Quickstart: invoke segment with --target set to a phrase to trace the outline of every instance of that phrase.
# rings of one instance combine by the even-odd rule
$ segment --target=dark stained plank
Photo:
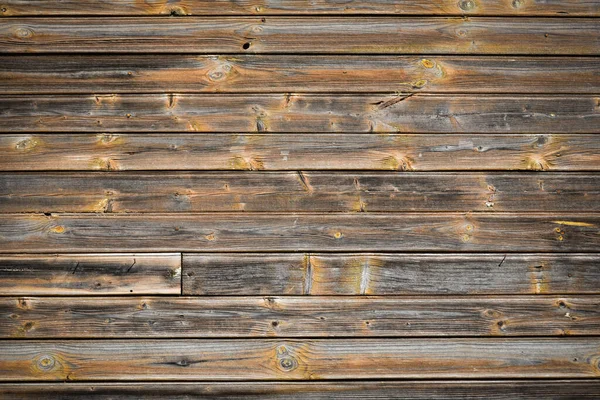
[[[71,252],[150,251],[154,252],[181,251],[221,252],[228,251],[411,251],[534,252],[596,252],[600,243],[600,215],[585,213],[578,214],[498,213],[412,213],[392,214],[346,213],[342,214],[244,213],[188,213],[183,215],[173,214],[51,214],[4,214],[0,222],[0,253],[14,252],[16,248],[24,252]]]
[[[166,212],[170,213],[246,211],[255,212],[399,212],[458,211],[551,212],[600,211],[600,176],[591,174],[469,173],[458,176],[454,173],[330,173],[298,171],[294,172],[180,173],[0,173],[0,213],[58,212],[147,213]]]
[[[181,291],[181,254],[53,254],[51,255],[0,255],[0,295],[95,295],[108,294],[115,295],[134,294],[165,294],[178,295]],[[30,310],[30,302],[21,298],[14,306],[23,311]]]
[[[6,298],[0,298],[0,315],[10,315],[0,326],[0,338],[152,338],[287,337],[385,337],[438,336],[557,336],[598,335],[600,331],[600,296],[570,297],[527,296],[487,297],[330,297],[218,297],[196,298],[143,297],[129,298]]]
[[[236,15],[253,14],[257,15],[282,14],[296,15],[313,14],[384,14],[411,15],[521,15],[578,16],[600,16],[600,3],[596,0],[527,0],[499,1],[471,0],[392,0],[346,0],[342,1],[320,0],[161,0],[107,0],[100,2],[93,0],[61,0],[59,8],[51,2],[35,0],[4,0],[0,11],[2,16],[89,15],[121,16],[138,15],[170,15],[174,16],[195,15]]]
[[[0,341],[0,381],[37,381],[118,380],[123,381],[150,380],[284,380],[428,378],[432,376],[439,378],[599,378],[600,372],[597,364],[600,354],[600,338],[582,338],[474,339],[330,339],[290,340],[257,339],[179,340],[68,340],[20,341],[8,340]]]
[[[504,95],[434,95],[430,94],[368,95],[310,95],[287,94],[242,95],[184,95],[178,94],[124,95],[6,96],[0,98],[0,132],[137,132],[276,132],[287,133],[326,132],[363,133],[378,132],[435,133],[600,133],[600,99],[596,96],[526,96]]]
[[[249,254],[183,254],[183,293],[189,295],[363,295],[501,295],[600,293],[600,254],[443,254]]]
[[[371,92],[394,93],[403,91],[441,93],[519,93],[523,94],[544,93],[597,93],[600,89],[600,58],[588,57],[509,57],[487,56],[362,56],[246,55],[224,56],[167,55],[54,55],[20,56],[3,56],[0,66],[0,91],[6,94],[133,93],[222,93],[282,92],[327,93]]]
[[[369,54],[478,54],[566,55],[600,55],[600,19],[537,18],[434,18],[330,17],[319,19],[309,18],[265,17],[174,18],[111,18],[59,18],[37,19],[13,18],[0,21],[0,40],[3,44],[0,53],[148,53],[282,53]]]
[[[531,135],[509,134],[484,135],[447,134],[441,135],[419,134],[331,134],[313,135],[291,134],[184,134],[172,135],[150,134],[0,134],[0,171],[97,170],[109,171],[130,170],[375,170],[398,171],[462,171],[501,170],[600,171],[600,141],[596,135],[563,135],[557,134]]]

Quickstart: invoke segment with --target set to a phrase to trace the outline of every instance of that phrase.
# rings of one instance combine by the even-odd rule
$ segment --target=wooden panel
[[[0,295],[68,295],[129,294],[181,294],[181,254],[155,254],[151,255],[137,254],[57,254],[55,255],[0,255]],[[20,300],[14,306],[23,311],[30,310],[30,301]]]
[[[338,295],[386,295],[477,294],[481,295],[500,294],[557,294],[600,293],[600,255],[566,254],[499,254],[495,255],[457,254],[436,255],[432,254],[216,254],[183,254],[183,293],[190,295],[279,295],[287,294]]]
[[[505,1],[463,0],[458,1],[454,0],[372,0],[368,1],[354,0],[335,1],[325,0],[174,0],[167,1],[161,0],[107,0],[100,2],[93,0],[61,0],[60,8],[45,1],[17,0],[3,0],[0,15],[6,16],[47,15],[110,15],[114,16],[139,15],[168,15],[177,16],[190,15],[255,14],[259,15],[278,14],[387,14],[430,15],[434,14],[467,15],[511,15],[600,16],[600,3],[596,0],[581,1],[577,0],[537,0],[527,1],[521,0],[509,2]]]
[[[134,298],[0,298],[0,314],[10,316],[0,327],[0,338],[22,337],[33,338],[131,338],[154,337],[174,338],[197,337],[351,337],[448,336],[517,336],[596,335],[600,334],[600,297],[508,297],[432,297],[428,298],[376,297],[233,297],[187,298],[150,297]]]
[[[546,252],[595,252],[600,244],[600,214],[493,214],[489,213],[447,214],[374,214],[364,213],[342,214],[276,214],[244,213],[192,214],[183,215],[164,214],[88,215],[83,214],[45,215],[4,214],[0,222],[0,252],[28,251],[33,252],[123,251],[256,251],[262,249],[273,251],[455,251],[501,252],[537,251]]]
[[[372,170],[403,171],[536,170],[571,171],[585,170],[600,171],[600,142],[596,135],[448,135],[344,134],[310,135],[286,134],[250,134],[246,135],[222,134],[203,135],[197,134],[163,135],[156,134],[40,135],[19,134],[15,135],[0,135],[0,171],[25,170],[225,170]]]
[[[0,381],[125,380],[274,380],[379,378],[424,378],[432,376],[439,378],[510,378],[526,376],[532,378],[582,378],[599,377],[600,338],[468,339],[430,339],[372,339],[278,340],[192,340],[174,340],[48,341],[8,340],[0,342]]]
[[[600,23],[597,19],[535,18],[367,18],[329,17],[325,19],[273,17],[222,18],[183,18],[174,20],[163,18],[129,18],[121,19],[91,18],[5,19],[0,25],[0,40],[4,44],[0,53],[39,52],[44,53],[63,52],[93,53],[97,52],[140,53],[254,53],[401,54],[505,54],[596,55],[600,53]]]
[[[342,212],[346,211],[369,212],[444,211],[522,211],[540,212],[561,211],[600,211],[600,176],[588,174],[461,174],[457,178],[456,174],[372,173],[326,173],[297,171],[280,173],[257,172],[253,173],[78,173],[0,174],[0,213],[52,212],[99,212],[112,213],[135,212],[207,212],[240,211]]]
[[[284,133],[327,132],[479,133],[600,133],[600,98],[592,96],[541,96],[461,95],[401,94],[396,96],[382,95],[307,95],[297,94],[275,95],[189,95],[169,94],[139,95],[115,95],[21,96],[5,96],[0,99],[0,132],[161,132],[280,132]]]
[[[231,92],[247,93],[256,92],[379,92],[392,93],[401,91],[487,93],[597,93],[600,87],[600,58],[588,57],[515,57],[434,56],[426,58],[411,56],[320,56],[284,55],[262,56],[258,55],[214,56],[179,55],[159,57],[152,55],[83,55],[55,56],[40,55],[36,56],[5,56],[0,66],[0,90],[6,94],[37,93],[146,93],[161,92],[202,93]]]

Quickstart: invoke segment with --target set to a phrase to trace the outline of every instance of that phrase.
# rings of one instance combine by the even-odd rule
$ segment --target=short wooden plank
[[[316,20],[312,18],[266,17],[175,18],[111,18],[60,18],[37,19],[13,18],[0,21],[0,40],[4,44],[0,53],[175,53],[203,53],[213,54],[242,53],[409,54],[457,54],[600,55],[600,19],[539,18],[435,18],[329,17]]]
[[[16,0],[3,0],[0,16],[88,15],[121,16],[146,15],[169,15],[174,16],[197,15],[237,15],[252,14],[256,15],[285,14],[291,15],[364,14],[432,15],[524,15],[573,16],[600,16],[600,3],[596,0],[582,1],[578,0],[544,1],[537,0],[527,1],[521,0],[509,2],[505,1],[463,0],[394,0],[346,0],[342,2],[327,0],[286,0],[268,1],[246,0],[171,0],[167,2],[163,0],[111,0],[99,2],[94,0],[61,0],[60,7],[46,1]]]
[[[597,93],[600,89],[600,58],[588,57],[512,57],[484,56],[379,56],[271,55],[200,56],[186,55],[157,56],[153,55],[58,55],[14,56],[3,56],[0,66],[0,90],[6,94],[135,93],[228,93],[277,92],[332,93],[376,92],[393,93],[397,92],[466,93],[519,93],[523,94],[544,93]]]
[[[183,254],[183,293],[189,295],[287,295],[464,295],[590,294],[600,293],[600,255],[594,254],[377,254],[370,253],[351,254]]]
[[[482,135],[448,134],[443,135],[415,134],[404,135],[392,134],[333,134],[311,135],[287,134],[182,134],[176,135],[142,134],[0,134],[0,171],[35,171],[92,170],[112,171],[129,170],[373,170],[400,171],[491,171],[506,170],[565,171],[600,171],[600,142],[595,134],[566,135],[554,134],[532,135],[510,134]]]
[[[307,337],[378,337],[459,336],[557,336],[598,335],[600,331],[600,296],[570,297],[527,296],[485,297],[409,297],[218,297],[196,298],[143,297],[129,298],[6,298],[0,298],[0,314],[9,316],[0,327],[0,338],[130,338]]]
[[[371,214],[367,213],[324,214],[264,213],[188,213],[183,215],[173,214],[54,214],[49,216],[34,214],[4,214],[0,222],[0,253],[12,252],[16,249],[26,252],[70,252],[93,251],[103,252],[118,251],[150,251],[154,252],[185,251],[217,252],[230,251],[428,251],[450,252],[455,251],[490,252],[596,252],[600,243],[600,215],[586,213],[576,214],[554,213],[550,214],[434,213]]]
[[[92,295],[109,294],[113,295],[164,294],[181,294],[181,254],[63,254],[41,255],[23,254],[19,255],[0,255],[0,295]],[[23,300],[14,305],[21,310],[29,310],[29,305]]]
[[[591,96],[448,95],[417,94],[381,95],[311,95],[289,94],[210,95],[157,94],[149,95],[122,95],[5,96],[0,99],[0,132],[115,132],[222,132],[259,132],[299,133],[314,132],[369,133],[373,132],[434,133],[600,133],[600,97]]]
[[[297,340],[241,339],[193,340],[68,340],[20,341],[6,340],[0,342],[0,380],[5,381],[149,380],[285,380],[429,378],[433,376],[440,378],[599,378],[600,370],[597,365],[600,354],[600,338],[589,337],[585,338],[435,339],[313,339]]]
[[[295,212],[401,212],[457,211],[550,212],[554,211],[585,212],[600,211],[600,175],[572,173],[568,174],[487,173],[470,174],[438,173],[330,173],[297,171],[293,172],[182,173],[0,173],[0,213],[87,212],[103,213],[210,212],[243,211],[260,212],[286,211]]]

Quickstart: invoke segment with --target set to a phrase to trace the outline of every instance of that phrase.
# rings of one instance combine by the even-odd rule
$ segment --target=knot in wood
[[[49,371],[53,369],[54,368],[56,364],[56,360],[50,355],[42,355],[37,361],[37,366],[40,370],[45,371]]]

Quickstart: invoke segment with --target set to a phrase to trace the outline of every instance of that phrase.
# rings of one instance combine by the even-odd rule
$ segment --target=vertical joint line
[[[367,257],[364,262],[362,272],[360,286],[360,294],[362,295],[366,294],[369,282],[369,261],[368,257]]]
[[[304,287],[303,294],[305,295],[309,295],[311,294],[313,275],[311,259],[311,255],[306,253],[305,258],[306,262],[304,278]]]

